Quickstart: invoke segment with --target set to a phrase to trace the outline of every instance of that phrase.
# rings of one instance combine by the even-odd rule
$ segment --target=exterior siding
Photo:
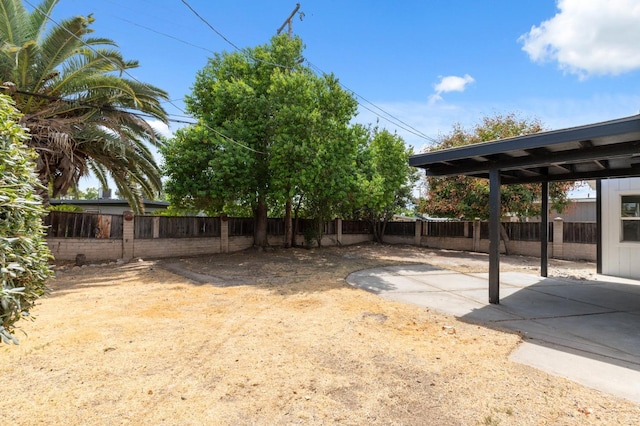
[[[624,179],[612,179],[602,180],[602,274],[636,279],[640,279],[640,242],[623,242],[621,234],[621,196],[626,195],[640,195],[640,178],[626,178]]]

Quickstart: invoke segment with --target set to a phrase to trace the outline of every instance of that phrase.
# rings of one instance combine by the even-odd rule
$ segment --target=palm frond
[[[65,20],[45,31],[47,20],[58,0],[46,0],[29,15],[19,0],[0,0],[0,78],[15,83],[18,89],[12,96],[23,115],[21,123],[30,129],[31,139],[29,143],[39,154],[37,170],[44,185],[50,184],[54,196],[63,193],[77,185],[79,178],[91,172],[106,186],[109,177],[114,180],[120,193],[129,200],[132,210],[139,212],[143,211],[142,195],[150,197],[160,192],[162,184],[160,172],[149,146],[162,146],[162,141],[146,120],[147,116],[167,123],[167,115],[160,102],[169,98],[166,92],[154,86],[122,77],[125,70],[136,68],[139,62],[124,59],[115,42],[106,38],[90,37],[92,17],[76,17]]]

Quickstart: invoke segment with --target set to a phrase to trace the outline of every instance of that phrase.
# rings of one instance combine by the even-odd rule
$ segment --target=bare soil
[[[0,346],[3,423],[15,425],[122,425],[287,424],[406,425],[532,425],[637,424],[640,412],[638,405],[507,360],[520,341],[520,336],[471,324],[419,307],[392,302],[345,284],[344,278],[352,271],[403,263],[425,263],[466,272],[487,271],[487,255],[402,246],[364,245],[346,247],[245,252],[212,256],[77,268],[59,267],[50,296],[35,309],[35,322],[24,322],[20,346]],[[587,278],[595,273],[594,264],[553,261],[549,274]],[[502,257],[501,269],[538,272],[538,259],[519,257]]]

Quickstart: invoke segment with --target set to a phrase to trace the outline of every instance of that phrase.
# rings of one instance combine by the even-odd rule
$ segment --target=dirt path
[[[469,272],[486,271],[487,256],[400,246],[367,245],[341,248],[276,250],[158,261],[140,261],[121,266],[91,267],[59,272],[51,296],[36,309],[36,321],[24,323],[20,346],[0,346],[1,371],[4,385],[2,414],[5,424],[172,425],[229,424],[432,424],[436,425],[511,424],[635,424],[640,413],[636,405],[509,361],[508,355],[518,344],[520,337],[465,323],[421,308],[390,302],[344,284],[344,277],[355,270],[400,263],[427,263]],[[553,264],[549,273],[582,276],[593,273],[593,265],[562,262]],[[502,260],[502,268],[537,272],[537,259],[517,257]],[[168,271],[187,268],[189,278]]]

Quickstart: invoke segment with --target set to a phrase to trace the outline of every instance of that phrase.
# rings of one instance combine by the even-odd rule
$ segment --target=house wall
[[[621,217],[621,196],[626,195],[640,195],[640,178],[626,178],[622,179],[607,179],[601,181],[602,217],[602,274],[636,279],[640,279],[640,242],[623,242],[621,232],[622,228]]]
[[[596,201],[593,197],[589,199],[578,199],[570,200],[565,210],[561,214],[554,211],[551,211],[549,215],[549,219],[552,220],[558,217],[562,218],[567,222],[596,222]]]
[[[119,215],[131,209],[131,208],[126,200],[107,199],[89,200],[60,200],[52,199],[50,201],[52,206],[65,205],[80,207],[85,212],[90,213],[113,214]],[[167,209],[169,203],[157,201],[144,201],[145,214],[149,214]]]

